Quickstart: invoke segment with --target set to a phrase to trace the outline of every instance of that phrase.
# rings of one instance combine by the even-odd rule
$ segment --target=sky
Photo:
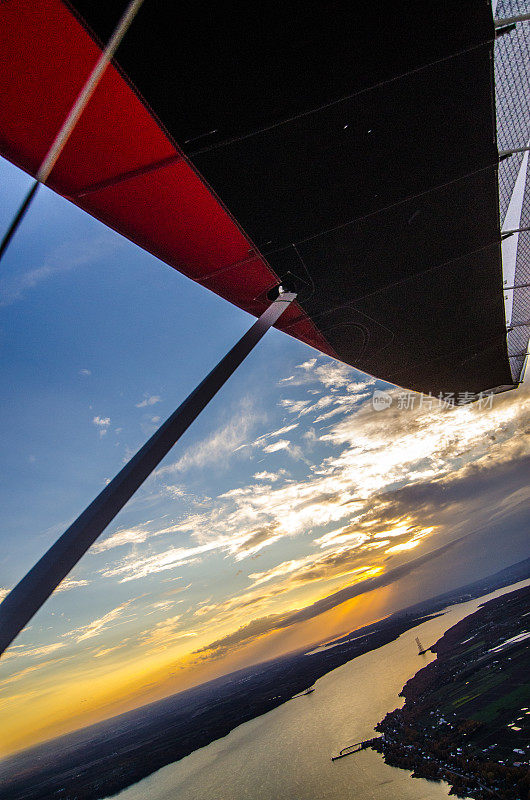
[[[325,641],[414,603],[506,567],[528,556],[530,395],[527,386],[482,403],[451,408],[388,385],[329,358],[276,330],[271,331],[0,659],[0,754],[4,755],[267,658]],[[0,431],[0,597],[7,593],[253,322],[251,317],[176,272],[43,187],[2,260],[0,272]],[[28,187],[30,179],[6,161],[0,161],[0,230],[5,230]],[[373,392],[385,391],[388,407],[376,410]]]

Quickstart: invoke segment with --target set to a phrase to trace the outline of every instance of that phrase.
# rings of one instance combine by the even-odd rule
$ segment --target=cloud
[[[223,656],[263,635],[309,620],[353,598],[374,590],[388,585],[408,575],[430,561],[440,556],[462,540],[457,539],[435,550],[413,560],[390,569],[386,572],[363,580],[338,591],[301,609],[284,613],[273,614],[255,619],[231,633],[200,648],[196,653],[218,658]]]
[[[55,664],[64,659],[49,659],[30,666],[29,666],[21,670],[17,670],[15,673],[4,679],[0,680],[0,689],[10,684],[20,681],[28,675],[36,671]],[[4,660],[7,653],[3,656],[3,660]]]
[[[305,371],[313,370],[317,362],[317,358],[313,358],[306,361],[301,364],[297,365],[297,368],[300,369],[307,370]]]
[[[284,408],[290,413],[297,414],[300,416],[305,413],[307,413],[307,409],[311,406],[311,400],[297,400],[281,399],[279,402],[280,407]]]
[[[161,397],[154,395],[146,395],[142,401],[136,404],[136,408],[143,408],[148,407],[161,402]]]
[[[143,525],[139,525],[135,527],[121,529],[102,540],[97,541],[92,547],[92,553],[99,553],[110,549],[128,544],[133,544],[143,542],[151,535],[157,535],[152,533]],[[160,532],[165,532],[165,527]]]
[[[374,384],[376,379],[362,374],[341,362],[313,358],[296,366],[297,371],[287,379],[283,379],[281,383],[288,383],[293,386],[305,386],[309,384],[319,382],[325,389],[337,389],[343,387],[348,391],[357,392],[361,391],[368,386]]]
[[[175,615],[158,623],[153,627],[146,630],[140,637],[140,643],[154,648],[150,652],[157,652],[161,649],[165,649],[182,640],[193,638],[197,635],[197,632],[188,628],[184,630],[178,625],[182,615]]]
[[[89,585],[89,581],[85,579],[77,579],[66,577],[57,588],[55,591],[58,592],[62,592],[67,591],[71,589]]]
[[[280,451],[280,450],[289,449],[290,445],[290,441],[281,439],[262,448],[265,453],[272,453]]]
[[[197,563],[211,552],[223,553],[238,562],[256,555],[266,548],[269,562],[278,551],[271,548],[285,537],[307,536],[312,546],[327,551],[323,556],[304,553],[290,560],[305,559],[299,567],[299,579],[290,572],[267,579],[267,584],[281,586],[288,591],[307,582],[336,578],[363,567],[385,566],[388,558],[419,546],[420,542],[435,536],[440,544],[446,537],[465,533],[482,523],[484,516],[502,513],[494,507],[506,492],[508,476],[500,477],[499,465],[515,461],[530,447],[518,433],[528,425],[529,393],[520,392],[483,411],[474,405],[441,411],[437,409],[392,410],[378,414],[365,402],[349,416],[336,419],[321,437],[315,463],[304,476],[294,481],[286,472],[255,472],[254,482],[221,494],[203,512],[191,515],[174,524],[157,527],[150,525],[118,532],[95,546],[102,551],[123,544],[139,544],[162,533],[180,533],[192,536],[192,547],[164,547],[160,553],[135,553],[106,567],[105,576],[118,575],[124,581]],[[476,482],[478,473],[485,475],[492,470],[497,474],[483,485]],[[325,379],[341,384],[343,372],[334,370]],[[267,570],[252,573],[251,582],[264,577]],[[282,570],[283,560],[267,568]],[[519,487],[517,475],[513,473],[514,487]],[[336,395],[356,394],[347,390]],[[314,406],[322,397],[309,401]],[[426,503],[431,494],[434,502]]]
[[[248,444],[250,437],[250,432],[257,420],[248,400],[243,400],[238,410],[227,423],[209,436],[188,449],[179,460],[170,465],[158,469],[155,474],[160,477],[173,473],[182,473],[192,469],[202,469],[209,466],[228,463],[238,449]]]
[[[56,642],[51,644],[34,647],[28,647],[25,645],[13,645],[2,655],[2,661],[4,662],[10,659],[27,658],[34,658],[48,655],[66,646],[64,642]]]
[[[102,648],[96,651],[91,654],[93,658],[99,658],[107,656],[110,653],[123,648],[130,640],[129,638],[122,641],[118,644],[108,648]]]
[[[103,631],[108,630],[117,619],[122,616],[129,607],[137,598],[133,598],[121,604],[105,614],[101,617],[92,621],[85,625],[75,628],[63,635],[67,637],[71,637],[78,643],[94,637],[100,635]],[[121,619],[118,625],[128,620]]]
[[[102,577],[112,577],[121,576],[120,581],[122,583],[142,578],[153,574],[172,569],[188,564],[196,562],[198,556],[219,548],[221,543],[215,541],[207,544],[194,547],[172,547],[154,555],[143,555],[130,554],[112,566],[101,570]]]
[[[108,417],[95,416],[92,421],[94,425],[98,428],[100,436],[104,436],[107,432],[111,422],[110,418]]]
[[[5,597],[6,597],[10,590],[6,589],[7,588],[0,587],[0,603],[2,602]]]
[[[278,534],[277,529],[275,525],[267,525],[252,531],[247,537],[233,545],[231,549],[235,556],[237,562],[248,556],[254,555],[265,547],[269,546],[276,542],[281,538]]]
[[[286,474],[286,470],[281,469],[274,473],[265,471],[255,473],[253,477],[255,480],[273,482],[277,481]]]
[[[311,420],[315,424],[345,413],[353,411],[356,407],[370,396],[368,389],[376,380],[372,379],[364,381],[352,382],[351,377],[348,383],[344,365],[331,366],[326,364],[322,369],[316,369],[316,373],[328,392],[319,396],[318,400],[304,399],[305,400],[284,398],[280,400],[279,405],[289,413],[296,414],[299,419],[311,414],[319,414]],[[308,378],[304,376],[302,383],[307,382]],[[311,380],[315,380],[314,375]],[[338,392],[342,389],[342,394]]]
[[[231,619],[240,615],[243,610],[247,617],[248,613],[268,606],[279,595],[283,593],[282,588],[270,588],[260,589],[252,589],[215,602],[209,602],[205,604],[199,604],[193,616],[207,619],[208,630],[215,624],[220,623],[224,625]]]
[[[303,558],[282,562],[273,568],[259,573],[251,573],[249,577],[255,586],[289,576],[291,585],[308,583],[317,580],[327,580],[356,572],[377,574],[382,568],[365,565],[366,556],[356,548],[351,547],[342,549],[325,554],[310,555]],[[282,582],[283,587],[286,583]]]
[[[73,238],[68,242],[54,249],[47,255],[39,266],[35,266],[25,272],[13,275],[1,275],[0,280],[0,307],[6,307],[24,298],[27,293],[45,281],[58,275],[89,265],[93,266],[96,261],[106,258],[118,248],[122,246],[119,240],[111,233],[94,237],[81,239]]]
[[[255,443],[259,445],[269,439],[274,438],[281,436],[298,428],[298,423],[296,422],[272,431],[262,435],[255,440]]]
[[[136,526],[120,529],[104,539],[96,542],[90,550],[94,553],[100,553],[121,546],[130,544],[137,545],[153,538],[167,534],[184,533],[193,531],[195,524],[199,524],[204,520],[202,515],[187,515],[183,521],[168,525],[166,521],[160,527],[153,525],[153,520],[149,520]],[[165,489],[172,498],[183,496],[183,492],[179,486],[166,486]]]

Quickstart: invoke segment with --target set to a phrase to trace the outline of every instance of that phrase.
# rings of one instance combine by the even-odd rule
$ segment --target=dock
[[[340,750],[338,755],[330,757],[333,762],[356,752],[358,752],[367,748],[371,745],[373,739],[358,742],[348,745]]]

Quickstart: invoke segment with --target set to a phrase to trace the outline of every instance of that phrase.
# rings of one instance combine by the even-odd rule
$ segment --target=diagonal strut
[[[93,543],[142,484],[269,329],[296,298],[296,293],[284,292],[279,286],[279,295],[237,343],[96,498],[6,597],[0,605],[0,656],[6,649]]]

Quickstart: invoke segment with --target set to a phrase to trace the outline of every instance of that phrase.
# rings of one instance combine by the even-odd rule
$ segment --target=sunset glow
[[[530,397],[526,387],[494,397],[491,407],[428,405],[400,408],[399,390],[335,361],[274,330],[236,376],[109,527],[0,660],[0,722],[4,755],[259,661],[327,641],[402,608],[514,562],[524,555],[524,515],[529,496],[526,475]],[[0,289],[11,368],[6,367],[1,464],[5,487],[0,507],[5,538],[0,594],[4,596],[247,327],[249,317],[140,252],[55,195],[43,193],[44,215],[33,250],[12,252]],[[374,387],[388,391],[392,401],[389,408],[377,412],[371,403]],[[10,180],[23,187],[18,171],[3,166]],[[503,540],[503,563],[499,564],[495,541]],[[70,224],[77,234],[65,241]]]

